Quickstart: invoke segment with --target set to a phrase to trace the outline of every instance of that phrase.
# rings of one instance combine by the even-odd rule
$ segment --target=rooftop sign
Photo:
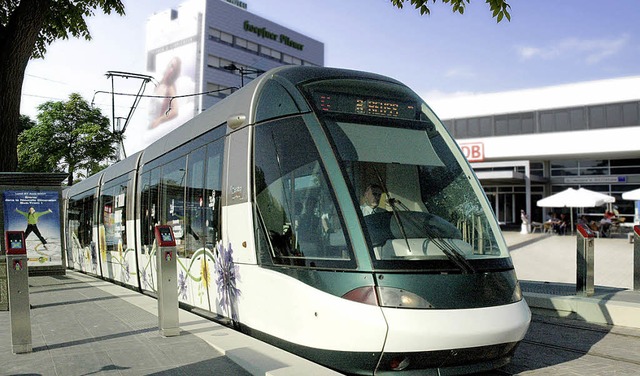
[[[253,33],[260,37],[277,41],[288,46],[296,49],[302,51],[305,46],[290,39],[287,35],[283,34],[279,34],[271,32],[264,27],[261,28],[252,24],[245,20],[243,24],[243,27],[245,31]]]
[[[243,1],[235,0],[225,0],[229,3],[238,7],[246,10],[247,8],[247,3],[241,2]]]

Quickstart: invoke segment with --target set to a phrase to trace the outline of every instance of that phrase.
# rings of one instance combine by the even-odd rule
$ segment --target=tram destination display
[[[316,104],[321,111],[326,112],[331,112],[348,113],[360,115],[368,115],[395,118],[412,119],[416,119],[416,109],[417,107],[415,102],[405,102],[379,97],[366,97],[359,95],[353,95],[342,93],[315,93],[314,95]]]

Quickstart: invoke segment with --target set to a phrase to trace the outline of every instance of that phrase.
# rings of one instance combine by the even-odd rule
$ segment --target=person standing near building
[[[17,212],[24,216],[27,220],[27,226],[24,235],[26,241],[31,232],[35,233],[43,245],[47,244],[46,240],[41,234],[37,226],[38,220],[40,216],[51,213],[52,212],[51,208],[43,212],[36,212],[34,207],[30,207],[27,213],[16,208],[16,212]]]

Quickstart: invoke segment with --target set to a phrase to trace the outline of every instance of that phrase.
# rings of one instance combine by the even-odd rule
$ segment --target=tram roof
[[[344,69],[306,66],[282,66],[270,70],[255,79],[231,95],[223,99],[202,113],[191,119],[151,144],[144,151],[141,162],[143,165],[184,144],[196,137],[218,126],[224,126],[230,117],[241,114],[247,116],[243,125],[255,123],[255,105],[261,89],[267,81],[274,79],[287,81],[294,86],[302,83],[319,79],[346,78],[362,78],[388,81],[400,84],[397,80],[377,74]]]

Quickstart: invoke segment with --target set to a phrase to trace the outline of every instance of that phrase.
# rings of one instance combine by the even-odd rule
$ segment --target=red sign
[[[159,247],[173,247],[177,245],[175,239],[174,234],[171,227],[167,225],[155,225],[155,232],[157,243]]]
[[[459,145],[464,155],[469,162],[480,162],[484,161],[485,157],[484,152],[484,143],[460,143]]]
[[[25,240],[23,231],[6,231],[5,236],[5,245],[6,253],[10,255],[26,255],[27,253]]]

